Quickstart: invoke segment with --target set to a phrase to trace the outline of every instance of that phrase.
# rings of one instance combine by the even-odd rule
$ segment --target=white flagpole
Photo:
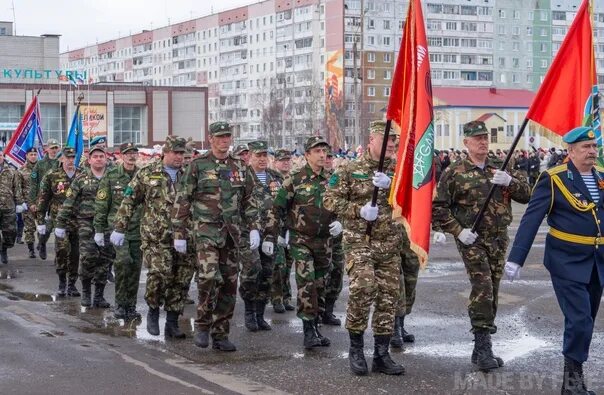
[[[59,107],[59,122],[60,140],[61,148],[63,145],[63,121],[62,100],[62,96],[61,81],[59,78],[58,83],[58,87]]]

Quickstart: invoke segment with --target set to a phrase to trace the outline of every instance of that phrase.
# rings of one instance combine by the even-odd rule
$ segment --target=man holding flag
[[[32,146],[26,150],[26,162],[19,170],[21,177],[21,179],[24,197],[28,197],[30,192],[32,180],[31,178],[31,174],[38,160],[39,153],[36,147]],[[29,258],[36,258],[34,248],[36,228],[34,213],[30,209],[22,214],[24,223],[24,232],[25,236],[24,239],[27,245],[29,253]]]

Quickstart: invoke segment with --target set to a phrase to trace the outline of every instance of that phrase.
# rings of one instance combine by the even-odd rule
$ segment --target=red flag
[[[578,126],[593,126],[598,132],[600,128],[599,115],[599,106],[597,101],[598,89],[594,55],[590,6],[588,0],[584,0],[581,5],[571,26],[549,69],[541,86],[531,105],[526,117],[538,123],[556,134],[561,135]]]
[[[435,181],[433,167],[434,137],[431,81],[428,48],[420,0],[412,0],[409,4],[408,12],[397,62],[388,107],[387,117],[401,130],[400,144],[397,156],[397,165],[394,178],[394,186],[391,191],[391,200],[395,218],[401,218],[411,242],[411,247],[418,255],[422,267],[427,263],[430,241],[430,229],[432,213],[432,197]]]

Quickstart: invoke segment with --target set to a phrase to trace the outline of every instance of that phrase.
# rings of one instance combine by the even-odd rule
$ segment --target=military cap
[[[385,130],[387,122],[380,120],[375,120],[377,121],[372,121],[369,126],[369,132],[384,135]],[[398,130],[395,130],[397,129],[391,127],[391,128],[389,132],[389,136],[398,136],[399,134]]]
[[[52,139],[52,138],[48,140],[47,143],[48,148],[59,147],[61,147],[60,146],[59,142],[55,139]]]
[[[131,142],[126,142],[128,143],[122,143],[119,147],[120,153],[123,154],[124,154],[131,151],[138,152],[138,147],[137,149],[136,145]]]
[[[563,136],[563,141],[566,143],[571,144],[591,140],[595,139],[596,137],[594,130],[590,127],[584,126],[575,128],[568,132]]]
[[[256,140],[258,141],[253,141],[247,144],[251,152],[256,153],[263,153],[268,152],[268,145],[267,141],[263,140]]]
[[[96,146],[91,146],[88,153],[90,156],[93,152],[98,151],[102,152],[106,154],[106,148],[98,145],[94,145]]]
[[[233,152],[235,155],[239,155],[244,152],[247,151],[249,151],[248,145],[246,144],[240,144],[236,146]]]
[[[90,142],[90,146],[93,147],[97,145],[98,144],[106,143],[106,136],[95,136]]]
[[[191,137],[190,136],[187,140],[185,148],[186,150],[186,154],[188,155],[192,155],[196,148],[195,145],[195,143]]]
[[[219,121],[213,123],[209,125],[209,129],[210,133],[212,136],[216,136],[231,135],[231,127],[227,122]]]
[[[321,136],[312,136],[307,139],[307,140],[304,147],[305,147],[305,151],[308,151],[313,148],[320,145],[324,145],[328,147],[329,147],[329,145],[327,141]]]
[[[38,153],[38,148],[33,146],[25,151],[27,152],[25,153],[35,152],[33,153]]]
[[[163,148],[163,152],[185,152],[186,150],[186,143],[187,143],[185,139],[181,137],[173,135],[171,135],[166,138],[166,141]]]
[[[71,147],[64,147],[62,151],[62,155],[66,157],[76,157],[76,152],[75,148]]]
[[[291,159],[291,151],[286,149],[282,149],[284,148],[276,150],[275,155],[275,160],[278,160]]]
[[[470,137],[483,135],[488,134],[488,131],[483,121],[472,121],[465,124],[464,124],[463,128],[463,132],[465,137]]]

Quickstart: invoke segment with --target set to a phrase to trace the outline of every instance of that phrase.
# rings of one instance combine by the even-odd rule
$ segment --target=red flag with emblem
[[[430,242],[430,230],[432,214],[432,198],[435,181],[433,166],[434,137],[431,81],[428,48],[420,0],[412,0],[409,4],[407,17],[403,32],[403,36],[395,70],[387,114],[387,118],[391,120],[401,133],[395,174],[390,196],[395,218],[401,219],[407,231],[413,251],[417,252],[421,265],[426,266]]]

